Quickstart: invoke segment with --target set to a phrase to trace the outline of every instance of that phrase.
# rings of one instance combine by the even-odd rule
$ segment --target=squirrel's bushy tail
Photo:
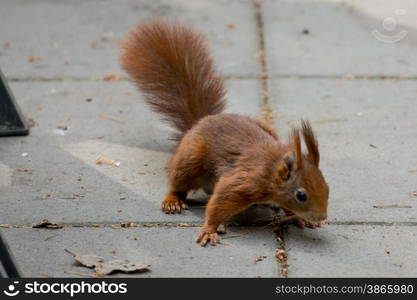
[[[132,30],[122,44],[122,50],[120,59],[122,67],[127,71],[144,95],[147,102],[153,110],[163,114],[165,119],[179,131],[177,140],[199,120],[208,115],[218,114],[224,109],[225,103],[224,98],[225,92],[223,79],[215,74],[213,62],[203,37],[188,27],[177,23],[160,20],[154,20],[138,26]]]

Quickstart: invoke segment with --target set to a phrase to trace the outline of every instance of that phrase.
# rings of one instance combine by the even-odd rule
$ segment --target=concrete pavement
[[[79,253],[93,253],[105,257],[138,260],[152,265],[149,273],[128,275],[140,277],[250,277],[417,276],[415,262],[417,197],[413,194],[417,189],[417,125],[415,109],[417,95],[415,50],[417,5],[407,0],[393,1],[383,0],[377,8],[370,1],[302,0],[262,0],[262,11],[256,11],[254,2],[249,0],[183,1],[44,1],[5,0],[0,3],[0,16],[4,25],[0,27],[0,65],[23,112],[34,124],[28,137],[0,138],[0,226],[25,276],[77,276],[91,271],[75,264],[64,248]],[[303,118],[311,120],[319,138],[322,168],[330,185],[329,225],[315,230],[290,228],[277,236],[270,227],[250,225],[254,220],[268,220],[271,211],[265,207],[257,207],[239,216],[235,221],[247,226],[228,226],[223,245],[204,249],[193,242],[203,221],[204,203],[193,205],[189,211],[177,216],[164,215],[159,208],[166,186],[164,167],[173,145],[169,140],[170,129],[143,105],[141,97],[127,80],[105,81],[104,76],[109,73],[124,75],[118,64],[118,43],[125,33],[138,22],[153,16],[163,16],[187,21],[206,34],[220,70],[227,80],[229,111],[256,116],[269,109],[281,136],[285,138],[289,128]],[[260,74],[259,50],[267,54],[268,93],[264,104]],[[54,230],[29,228],[44,219],[63,224],[65,228]],[[104,156],[121,162],[119,167],[96,165],[95,158]],[[285,247],[289,260],[280,262],[274,257],[277,247]],[[265,37],[265,50],[258,47],[261,34]],[[206,197],[202,193],[190,195],[198,202]],[[133,227],[123,228],[118,224],[133,222]]]

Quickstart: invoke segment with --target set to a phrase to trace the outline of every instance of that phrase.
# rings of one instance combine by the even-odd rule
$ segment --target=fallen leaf
[[[391,205],[375,205],[372,207],[377,208],[412,208],[412,206],[408,205],[404,205],[395,204]]]
[[[63,249],[68,253],[78,262],[82,265],[89,268],[93,268],[98,276],[108,275],[114,272],[119,271],[127,273],[136,272],[142,272],[149,271],[150,265],[139,263],[132,262],[128,260],[111,260],[107,261],[103,258],[99,256],[92,254],[80,255],[72,252],[67,249]]]
[[[130,262],[129,260],[111,260],[100,264],[95,267],[95,271],[99,274],[109,275],[110,274],[116,271],[119,271],[127,273],[134,272],[141,272],[148,271],[150,266],[150,265],[143,264]]]
[[[59,224],[55,223],[53,223],[45,219],[41,222],[32,226],[32,228],[40,228],[55,229],[59,229],[63,228],[63,226]]]
[[[96,159],[95,163],[98,165],[105,164],[118,167],[119,165],[120,167],[120,162],[116,161],[100,156],[100,157]]]
[[[69,249],[63,249],[72,256],[73,256],[76,261],[85,266],[91,268],[103,262],[104,262],[104,258],[103,258],[99,256],[90,254],[84,255],[79,255],[68,250]]]
[[[103,80],[108,81],[119,81],[121,79],[121,75],[116,73],[107,73],[103,78]]]
[[[27,59],[27,61],[31,63],[36,61],[40,61],[42,58],[39,56],[28,56]]]

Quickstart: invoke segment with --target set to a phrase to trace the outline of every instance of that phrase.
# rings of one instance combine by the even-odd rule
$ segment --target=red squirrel
[[[177,130],[175,138],[177,142],[175,152],[167,164],[167,171],[169,179],[169,190],[161,205],[164,213],[175,214],[188,207],[185,203],[188,191],[213,186],[214,187],[205,209],[205,220],[196,241],[202,245],[219,243],[220,239],[217,233],[218,226],[234,215],[254,204],[263,203],[272,203],[294,214],[301,220],[317,224],[327,218],[327,207],[329,188],[319,168],[320,157],[317,140],[309,123],[302,120],[301,129],[293,128],[288,144],[281,141],[275,129],[267,122],[243,115],[222,113],[225,107],[225,91],[223,78],[215,74],[214,64],[203,36],[187,26],[179,23],[160,20],[153,20],[139,25],[130,32],[122,43],[120,61],[122,66],[143,94],[147,103],[154,111],[162,114],[165,120]],[[301,144],[301,135],[306,146],[307,153],[302,153]]]

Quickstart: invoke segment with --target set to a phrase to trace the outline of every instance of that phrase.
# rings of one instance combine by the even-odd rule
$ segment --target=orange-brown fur
[[[122,46],[121,63],[144,94],[146,100],[153,110],[163,114],[166,120],[178,130],[178,146],[167,166],[170,188],[161,208],[167,213],[179,213],[186,206],[184,202],[188,191],[214,184],[214,189],[206,208],[205,222],[196,241],[203,245],[220,242],[216,232],[219,225],[235,214],[256,203],[271,202],[310,222],[319,222],[327,217],[328,187],[319,168],[319,153],[317,141],[309,123],[303,120],[301,130],[293,129],[288,144],[281,142],[275,129],[268,122],[234,114],[221,114],[224,107],[224,85],[221,77],[215,75],[213,63],[201,35],[183,25],[158,20],[140,25],[129,34]],[[309,201],[301,202],[294,196],[301,190],[307,194]],[[301,135],[306,145],[307,154],[303,154],[301,148]]]

